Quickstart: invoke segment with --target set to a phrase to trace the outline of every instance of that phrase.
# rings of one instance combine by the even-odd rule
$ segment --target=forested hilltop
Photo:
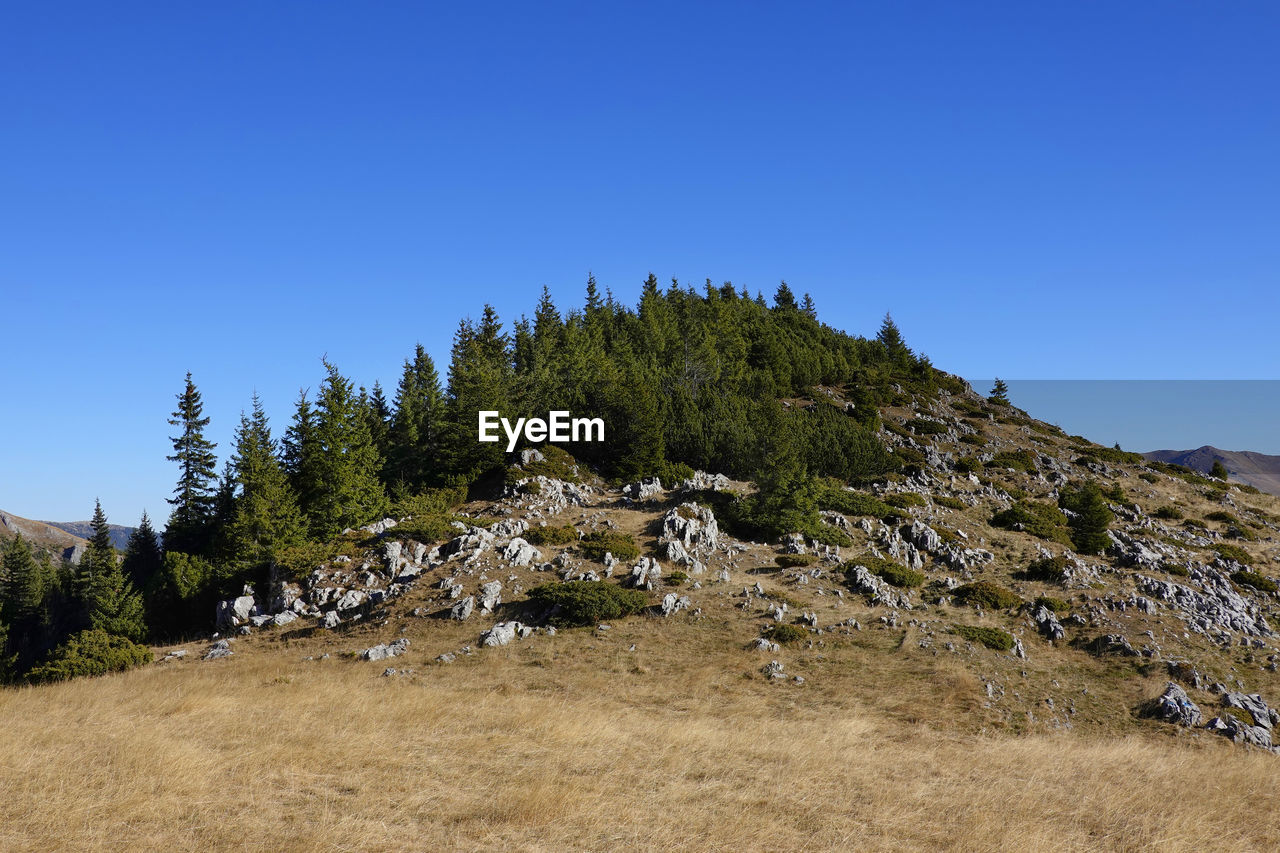
[[[651,274],[634,309],[588,280],[584,306],[561,311],[545,289],[533,313],[507,328],[487,304],[478,321],[463,319],[456,331],[445,382],[421,345],[407,360],[392,401],[379,384],[358,388],[330,362],[316,395],[300,394],[292,421],[278,439],[256,396],[241,419],[234,444],[220,468],[197,386],[189,373],[170,421],[178,480],[169,521],[161,536],[145,516],[122,556],[112,548],[102,507],[94,507],[94,538],[78,565],[65,564],[17,539],[5,543],[0,631],[5,631],[3,677],[44,680],[131,664],[149,655],[139,644],[210,632],[217,601],[236,595],[245,583],[267,585],[309,572],[335,535],[385,515],[414,516],[427,535],[448,536],[448,510],[468,497],[501,486],[508,458],[504,445],[477,442],[477,412],[496,409],[508,418],[543,416],[552,408],[605,420],[607,441],[564,446],[575,459],[615,483],[653,475],[676,481],[700,468],[759,483],[760,494],[724,508],[744,530],[766,538],[794,530],[831,534],[817,524],[815,495],[835,482],[864,484],[911,464],[911,454],[891,453],[879,436],[879,407],[943,388],[959,393],[965,385],[912,352],[887,314],[875,341],[850,335],[822,324],[808,294],[799,301],[784,282],[771,300],[708,281],[702,293],[673,282],[665,291]]]

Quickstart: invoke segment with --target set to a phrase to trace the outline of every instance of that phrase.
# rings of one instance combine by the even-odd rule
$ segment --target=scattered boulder
[[[224,639],[214,642],[203,657],[204,661],[230,657],[233,653],[230,647],[229,640]]]
[[[1140,653],[1134,649],[1126,637],[1120,634],[1109,634],[1099,636],[1084,645],[1086,651],[1097,656],[1113,655],[1131,657],[1139,657]]]
[[[1065,638],[1065,630],[1053,612],[1044,606],[1039,606],[1032,618],[1039,630],[1049,641],[1057,641]]]
[[[663,490],[660,479],[656,476],[643,479],[638,482],[625,485],[622,490],[623,494],[632,502],[646,501],[660,498]]]
[[[525,448],[520,451],[520,464],[525,467],[531,463],[545,461],[545,456],[539,450],[531,448]]]
[[[661,610],[664,617],[669,616],[680,610],[689,608],[691,603],[689,596],[678,596],[675,592],[669,593],[665,596],[661,606]]]
[[[517,638],[524,639],[531,635],[534,629],[530,626],[526,626],[516,621],[512,621],[497,624],[483,633],[480,638],[481,645],[486,647],[507,645]]]
[[[541,562],[543,554],[523,538],[516,537],[511,540],[503,553],[504,558],[514,566],[527,566],[536,561]]]
[[[705,490],[718,491],[725,491],[729,489],[730,481],[728,477],[722,474],[712,474],[702,471],[696,471],[692,478],[681,481],[676,488],[681,491],[701,491]]]
[[[496,608],[501,602],[501,594],[503,587],[502,582],[494,580],[486,583],[482,585],[480,603],[483,612],[490,612]]]
[[[649,557],[641,557],[638,563],[632,568],[629,579],[632,586],[638,589],[653,590],[661,575],[661,568],[657,560]]]
[[[1202,717],[1200,709],[1189,697],[1184,689],[1173,682],[1168,682],[1164,693],[1149,704],[1146,710],[1146,715],[1171,723],[1191,728],[1200,724]]]
[[[320,626],[327,629],[332,629],[341,624],[342,620],[340,614],[336,611],[328,611],[321,617]]]
[[[454,604],[450,609],[450,618],[461,621],[470,617],[474,610],[475,606],[475,600],[474,596],[469,596]]]
[[[407,652],[410,643],[408,638],[402,637],[389,644],[381,644],[363,650],[359,655],[362,660],[371,661],[380,661],[401,655]]]

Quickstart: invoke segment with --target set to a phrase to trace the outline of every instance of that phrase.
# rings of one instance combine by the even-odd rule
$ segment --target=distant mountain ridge
[[[91,521],[78,521],[74,522],[42,522],[85,540],[91,538],[93,534]],[[112,544],[115,549],[122,552],[126,549],[129,539],[136,528],[112,524],[108,524],[109,533]]]
[[[0,532],[7,538],[19,533],[25,539],[35,544],[61,553],[63,557],[74,562],[79,560],[79,554],[87,544],[87,540],[54,524],[25,518],[0,510]]]
[[[1221,461],[1233,479],[1245,483],[1272,494],[1280,495],[1280,456],[1247,451],[1227,451],[1208,445],[1192,450],[1160,450],[1143,453],[1145,457],[1152,460],[1181,465],[1203,473],[1209,473],[1215,461]]]

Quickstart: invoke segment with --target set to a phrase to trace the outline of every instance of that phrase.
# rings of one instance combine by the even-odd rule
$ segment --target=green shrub
[[[1240,520],[1234,515],[1225,511],[1214,511],[1205,516],[1206,520],[1237,526],[1241,526]]]
[[[1276,592],[1278,588],[1274,580],[1250,570],[1243,570],[1232,573],[1231,578],[1237,585],[1247,585],[1261,592],[1272,593]]]
[[[1225,559],[1232,560],[1245,565],[1251,565],[1253,560],[1250,554],[1240,547],[1225,543],[1219,543],[1212,546],[1212,550]]]
[[[777,623],[766,628],[763,634],[766,638],[779,643],[786,643],[802,641],[809,637],[809,632],[800,626],[789,624]]]
[[[856,566],[861,565],[873,574],[881,578],[891,585],[901,588],[913,588],[921,586],[925,580],[924,574],[901,565],[888,559],[867,554],[844,563],[842,568],[847,572],[851,571]]]
[[[966,456],[958,459],[953,463],[953,467],[957,472],[967,474],[976,472],[982,470],[982,463],[972,456]]]
[[[919,494],[911,492],[889,494],[884,500],[887,504],[896,508],[919,507],[924,506],[926,502],[925,498]]]
[[[559,446],[547,444],[538,449],[545,458],[522,466],[523,474],[518,470],[508,476],[520,478],[540,475],[552,479],[556,479],[568,482],[579,482],[578,465],[573,456]]]
[[[1180,577],[1190,577],[1190,570],[1184,565],[1167,560],[1163,560],[1160,565],[1160,568],[1167,573],[1173,575]]]
[[[963,443],[974,446],[981,447],[986,445],[987,441],[984,435],[979,433],[961,435],[960,441]]]
[[[1070,538],[1075,548],[1082,554],[1096,554],[1108,547],[1110,543],[1107,531],[1114,517],[1099,486],[1091,481],[1078,488],[1063,488],[1059,494],[1059,505],[1076,513],[1070,523]]]
[[[1065,571],[1069,564],[1065,556],[1060,556],[1041,558],[1031,563],[1022,574],[1025,579],[1049,583],[1063,583]]]
[[[1035,599],[1035,606],[1039,607],[1043,607],[1057,614],[1066,613],[1071,609],[1070,603],[1062,599],[1046,596],[1040,596]]]
[[[906,422],[905,426],[911,429],[918,435],[935,435],[945,433],[948,431],[947,425],[932,420],[921,418],[912,418]]]
[[[101,630],[84,630],[68,638],[64,643],[53,650],[45,660],[28,672],[26,678],[33,683],[53,682],[84,676],[95,676],[117,671],[121,671],[151,662],[154,657],[150,649],[122,637],[109,634]]]
[[[449,516],[438,514],[428,514],[415,516],[395,527],[395,536],[410,539],[429,545],[455,537],[458,531],[453,527]],[[470,523],[472,519],[463,519],[464,523]]]
[[[816,525],[808,525],[801,531],[806,537],[824,545],[832,546],[849,547],[854,543],[849,536],[839,529],[833,526],[820,522]]]
[[[391,513],[395,518],[441,515],[448,515],[452,508],[467,502],[467,489],[465,485],[457,486],[433,489],[397,500],[392,506]]]
[[[955,497],[940,495],[933,498],[935,504],[947,508],[959,510],[965,508],[965,503],[960,499]]]
[[[996,454],[987,465],[988,468],[1012,469],[1030,473],[1035,472],[1037,458],[1036,454],[1029,450],[1023,449],[1016,451],[1007,451]]]
[[[1100,488],[1100,492],[1104,497],[1113,502],[1119,504],[1125,504],[1129,503],[1128,497],[1119,483],[1113,483],[1108,487]]]
[[[1182,511],[1176,507],[1168,505],[1157,508],[1153,514],[1157,518],[1164,520],[1181,520],[1184,516]]]
[[[992,610],[1006,610],[1019,606],[1023,601],[1015,592],[988,581],[978,581],[955,588],[953,592],[954,600],[958,603],[981,607]]]
[[[522,535],[529,543],[536,545],[562,545],[577,542],[579,538],[577,529],[570,525],[562,525],[560,526],[543,526],[531,528]]]
[[[551,618],[552,624],[568,626],[587,626],[637,613],[644,609],[648,602],[643,591],[628,589],[603,581],[571,581],[543,585],[529,591],[529,600],[539,605],[560,608]]]
[[[632,535],[613,531],[594,531],[587,534],[580,540],[579,549],[584,558],[595,561],[603,561],[605,553],[610,553],[617,559],[625,562],[639,557],[640,550]]]
[[[894,448],[893,455],[898,461],[901,469],[908,473],[919,471],[927,467],[927,457],[920,451],[911,447]]]
[[[779,567],[786,568],[791,568],[807,566],[811,565],[816,562],[817,556],[810,554],[783,554],[775,557],[775,562]]]
[[[1158,475],[1150,472],[1143,472],[1138,475],[1140,479],[1151,484],[1158,483],[1160,479]]]
[[[666,585],[673,586],[678,586],[687,582],[689,576],[685,572],[678,570],[673,570],[664,576],[663,580]]]
[[[816,495],[817,505],[821,509],[839,512],[846,515],[877,517],[883,520],[899,516],[895,508],[875,497],[862,491],[851,491],[829,481],[820,482]]]
[[[1019,501],[1014,506],[994,514],[990,522],[992,526],[1014,530],[1021,529],[1030,534],[1040,538],[1066,545],[1071,545],[1072,541],[1066,524],[1067,520],[1065,515],[1055,507],[1047,503],[1030,501]]]
[[[1008,651],[1014,647],[1014,637],[1009,633],[997,628],[976,626],[957,626],[953,627],[957,634],[968,641],[978,643],[990,649],[1001,651]]]

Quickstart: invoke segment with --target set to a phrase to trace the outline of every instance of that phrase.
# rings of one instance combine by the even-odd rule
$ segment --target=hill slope
[[[1228,451],[1208,445],[1190,451],[1162,450],[1143,453],[1149,459],[1183,466],[1208,474],[1215,461],[1221,461],[1233,479],[1250,485],[1274,495],[1280,495],[1280,456],[1270,455],[1249,451]]]
[[[61,554],[68,559],[78,560],[78,549],[82,549],[87,543],[85,539],[50,523],[31,520],[0,510],[0,531],[7,537],[20,533],[24,538],[38,546],[47,548]]]
[[[76,522],[43,522],[51,526],[67,532],[79,538],[87,540],[93,535],[92,523],[88,521],[78,521]],[[125,551],[135,528],[112,524],[108,524],[109,533],[112,545],[117,551]]]

